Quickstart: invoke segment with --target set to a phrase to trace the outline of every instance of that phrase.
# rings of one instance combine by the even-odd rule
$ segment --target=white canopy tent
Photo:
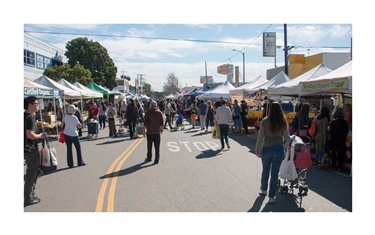
[[[307,81],[324,75],[332,71],[333,70],[329,68],[323,64],[321,64],[306,72],[295,78],[285,82],[278,85],[273,86],[269,87],[268,91],[268,95],[279,96],[295,96],[295,97],[299,95],[299,83],[303,81]]]
[[[44,75],[35,80],[33,81],[39,84],[41,84],[48,87],[54,88],[54,89],[59,91],[60,96],[65,96],[67,98],[81,98],[81,96],[80,92],[77,91],[60,84],[61,83],[56,82]],[[63,95],[62,94],[63,92]]]
[[[277,75],[267,82],[261,85],[256,87],[246,88],[245,91],[249,93],[253,93],[259,90],[263,91],[261,92],[263,93],[267,93],[267,92],[270,87],[278,85],[286,82],[290,80],[290,76],[286,75],[284,71],[280,71]]]
[[[325,95],[327,96],[341,94],[352,94],[352,61],[349,62],[331,72],[316,78],[312,79],[308,81],[302,82],[299,83],[299,96],[308,96]]]
[[[174,99],[176,97],[172,94],[169,95],[164,97],[167,99]]]
[[[80,92],[81,96],[81,97],[86,99],[89,98],[93,98],[91,94],[80,88],[76,86],[75,86],[69,82],[67,81],[63,78],[62,78],[56,82],[66,87],[77,91]]]
[[[217,99],[221,97],[228,99],[230,98],[230,92],[229,94],[230,89],[234,89],[235,88],[232,84],[227,81],[224,82],[224,83],[213,90],[206,91],[203,95],[202,97],[206,99],[212,99],[216,98]]]
[[[259,76],[253,80],[239,87],[235,88],[229,90],[230,95],[235,94],[243,94],[244,90],[247,89],[251,89],[251,87],[257,87],[264,84],[268,82],[268,80],[262,76],[261,75]]]
[[[94,90],[91,89],[83,85],[78,82],[76,82],[72,84],[77,87],[86,92],[86,94],[91,94],[89,95],[93,98],[103,98],[103,94]]]

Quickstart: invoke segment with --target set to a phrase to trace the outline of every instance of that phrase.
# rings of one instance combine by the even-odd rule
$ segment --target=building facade
[[[24,77],[30,80],[34,80],[42,76],[45,69],[49,67],[53,67],[56,63],[58,65],[62,65],[67,62],[67,58],[64,56],[65,50],[58,48],[39,39],[29,34],[24,33]]]
[[[334,70],[350,61],[350,53],[330,52],[322,53],[306,57],[302,54],[290,54],[289,58],[288,69],[288,76],[292,79],[302,74],[323,63],[326,66]],[[276,76],[280,71],[284,71],[285,66],[274,68],[267,70],[266,78],[269,80]]]

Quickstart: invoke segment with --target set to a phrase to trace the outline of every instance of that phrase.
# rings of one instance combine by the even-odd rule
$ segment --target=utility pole
[[[285,68],[284,66],[285,70],[286,71],[284,71],[287,76],[288,74],[288,56],[287,41],[287,24],[284,24],[284,52]]]
[[[139,84],[141,88],[141,94],[143,94],[143,84],[144,86],[143,76],[146,74],[137,74],[137,79],[139,80]]]
[[[207,69],[206,60],[205,62],[205,75],[206,81],[206,85],[208,85],[207,73]]]

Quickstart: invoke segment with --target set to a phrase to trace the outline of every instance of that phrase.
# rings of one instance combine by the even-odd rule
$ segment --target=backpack
[[[308,131],[310,136],[313,138],[315,138],[316,130],[316,121],[313,121],[311,124],[311,126]]]

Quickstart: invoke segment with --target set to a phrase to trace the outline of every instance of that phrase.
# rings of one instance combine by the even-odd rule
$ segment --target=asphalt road
[[[69,169],[66,162],[66,145],[53,140],[50,145],[57,150],[59,166],[57,172],[47,175],[42,175],[38,180],[35,193],[43,200],[38,204],[29,206],[24,208],[24,212],[352,212],[352,178],[338,172],[312,167],[308,169],[306,183],[309,188],[308,195],[301,199],[297,194],[297,190],[290,194],[276,194],[277,200],[275,204],[267,204],[268,198],[259,194],[261,170],[261,160],[254,155],[255,135],[230,134],[230,149],[220,150],[220,141],[212,138],[211,132],[207,133],[199,129],[199,123],[193,131],[190,124],[185,120],[185,130],[173,131],[165,130],[162,135],[160,163],[156,165],[152,162],[144,163],[147,142],[145,138],[130,139],[128,133],[124,133],[115,138],[108,138],[108,127],[100,132],[98,137],[93,139],[86,138],[87,130],[85,128],[81,142],[83,156],[86,166]],[[75,150],[73,146],[74,161],[76,165]]]

